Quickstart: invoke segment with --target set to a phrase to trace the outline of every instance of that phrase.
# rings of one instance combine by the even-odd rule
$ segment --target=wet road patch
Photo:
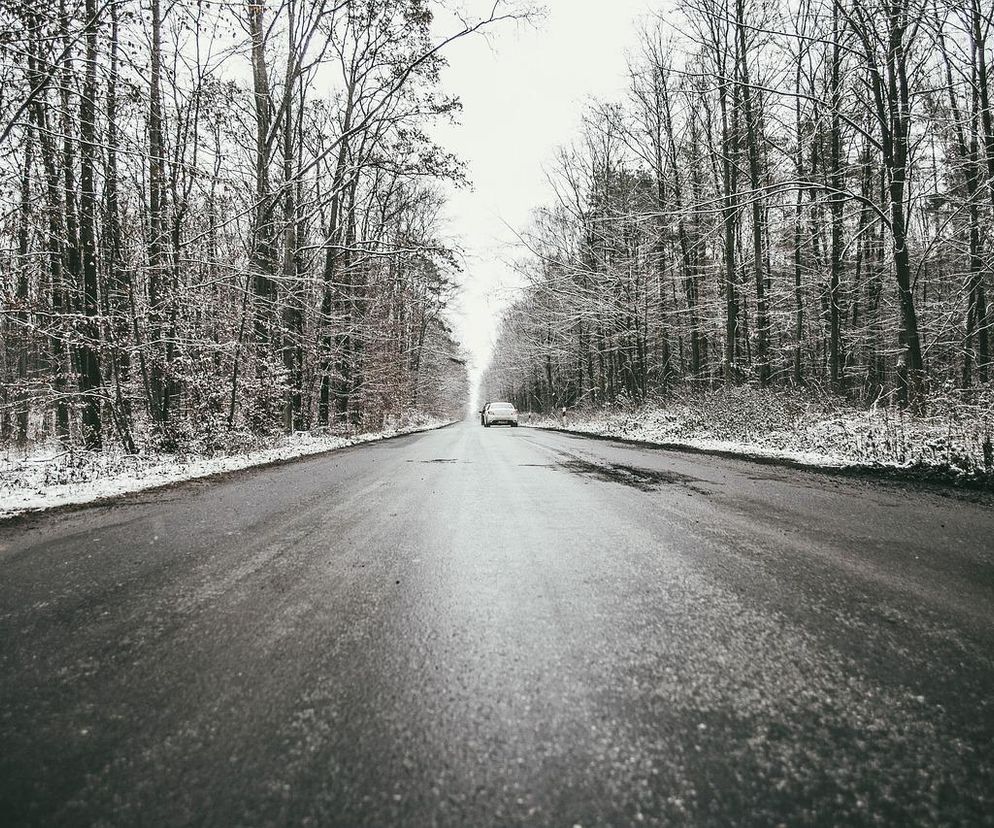
[[[654,470],[619,464],[597,464],[579,459],[572,459],[559,464],[561,468],[584,477],[625,485],[645,492],[654,491],[664,485],[677,484],[687,485],[702,482],[698,479],[675,472]]]

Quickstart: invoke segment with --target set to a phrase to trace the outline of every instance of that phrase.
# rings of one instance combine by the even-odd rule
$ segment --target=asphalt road
[[[131,498],[115,505],[44,515],[0,526],[0,820],[1,824],[451,826],[697,824],[994,824],[994,510],[992,500],[528,430],[466,424]]]

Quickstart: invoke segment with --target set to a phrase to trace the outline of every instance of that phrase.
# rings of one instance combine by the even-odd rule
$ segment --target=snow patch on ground
[[[435,418],[420,418],[415,421],[395,424],[382,431],[343,436],[300,432],[275,438],[268,445],[239,452],[208,457],[187,454],[143,453],[132,455],[113,450],[94,452],[65,450],[57,443],[33,447],[27,452],[10,448],[0,453],[0,521],[25,513],[72,504],[82,504],[105,498],[275,462],[289,460],[353,445],[441,427],[452,421]]]
[[[879,467],[939,472],[952,478],[991,479],[994,465],[991,437],[994,426],[994,412],[988,403],[934,405],[915,415],[904,410],[884,407],[859,408],[834,397],[783,391],[766,391],[745,387],[686,395],[633,408],[567,412],[567,417],[523,418],[523,424],[689,448],[784,460],[820,467]]]

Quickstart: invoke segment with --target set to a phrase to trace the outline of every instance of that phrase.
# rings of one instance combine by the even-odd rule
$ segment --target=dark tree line
[[[0,439],[20,443],[52,436],[96,450],[114,440],[130,451],[151,443],[168,447],[196,441],[209,445],[231,430],[265,433],[317,428],[378,428],[385,418],[412,409],[447,415],[464,404],[465,363],[443,318],[459,265],[441,238],[439,182],[460,180],[460,164],[427,136],[426,125],[459,109],[439,85],[445,45],[509,15],[497,2],[491,15],[438,37],[429,0],[274,0],[229,4],[151,0],[57,0],[50,5],[2,0],[0,18]]]
[[[741,0],[692,0],[677,21],[661,18],[645,30],[632,65],[628,100],[591,107],[583,134],[559,157],[556,204],[539,212],[527,239],[532,255],[521,265],[529,280],[525,298],[507,315],[485,386],[490,397],[507,397],[530,409],[641,400],[676,384],[754,383],[761,386],[820,385],[861,400],[918,404],[936,389],[961,389],[967,394],[990,383],[993,316],[989,295],[994,264],[994,116],[990,94],[992,7],[977,0],[802,0],[800,6]]]

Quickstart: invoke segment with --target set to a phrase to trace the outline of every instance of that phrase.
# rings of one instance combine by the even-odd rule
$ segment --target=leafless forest
[[[625,101],[590,105],[583,130],[550,171],[559,200],[536,216],[521,269],[528,277],[527,293],[507,317],[486,386],[491,393],[510,396],[522,408],[537,410],[643,399],[671,388],[746,382],[769,388],[808,385],[842,394],[858,403],[918,405],[938,394],[974,400],[990,390],[992,330],[991,291],[994,193],[994,114],[990,95],[992,5],[984,0],[805,0],[790,3],[749,0],[692,0],[648,24],[630,56],[630,90]]]
[[[499,21],[501,5],[486,19],[456,21],[450,32],[434,32],[429,4],[420,0],[218,3],[166,0],[57,0],[50,4],[0,2],[0,437],[15,444],[54,436],[70,445],[210,449],[233,433],[264,434],[315,428],[371,429],[408,410],[447,415],[465,404],[466,364],[441,314],[455,287],[459,262],[441,238],[439,182],[461,180],[462,168],[425,132],[432,121],[451,117],[459,103],[445,94],[438,78],[446,45]]]

